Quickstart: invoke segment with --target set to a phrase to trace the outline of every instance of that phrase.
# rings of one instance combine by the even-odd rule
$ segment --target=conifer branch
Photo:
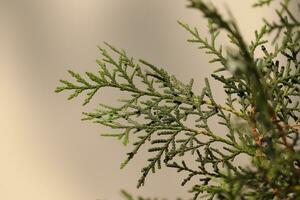
[[[202,37],[196,28],[191,28],[187,23],[177,22],[193,37],[187,41],[196,44],[214,57],[209,62],[220,65],[211,76],[222,85],[226,94],[226,98],[223,103],[216,102],[207,77],[199,95],[193,91],[193,79],[188,83],[184,83],[163,69],[141,59],[136,61],[124,52],[106,43],[104,48],[99,47],[102,58],[96,61],[99,67],[98,73],[88,72],[84,76],[69,69],[69,73],[75,81],[61,80],[61,86],[56,88],[56,92],[70,91],[69,100],[86,93],[83,105],[87,105],[102,88],[114,88],[125,93],[126,97],[119,100],[120,106],[101,104],[93,112],[84,112],[84,120],[89,120],[115,129],[118,133],[104,133],[103,136],[118,138],[123,144],[133,147],[121,165],[122,169],[145,147],[148,152],[137,187],[143,186],[150,173],[165,167],[172,168],[187,175],[180,184],[185,185],[193,180],[198,182],[192,186],[193,199],[281,199],[292,200],[300,196],[300,169],[299,134],[300,60],[300,34],[299,19],[289,10],[290,0],[281,0],[280,9],[276,10],[279,20],[272,22],[265,21],[264,26],[254,33],[254,40],[248,45],[239,30],[232,15],[226,20],[212,4],[206,3],[202,0],[189,0],[189,7],[199,10],[208,20],[209,38]],[[235,48],[224,53],[222,45],[217,45],[218,36],[223,30]],[[269,44],[269,34],[277,30],[273,49],[266,48],[265,44]],[[214,132],[210,123],[216,120],[224,129],[224,133]],[[245,167],[236,161],[241,156],[249,157],[251,164]],[[255,2],[254,7],[268,6],[274,0],[260,0]],[[123,190],[123,196],[128,200],[135,200],[133,196]],[[187,157],[194,157],[194,163],[189,163]],[[257,57],[257,51],[263,52],[263,56]]]

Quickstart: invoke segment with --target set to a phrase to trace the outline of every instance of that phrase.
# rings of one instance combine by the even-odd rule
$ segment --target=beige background
[[[171,198],[189,196],[185,193],[189,188],[180,186],[180,182],[174,170],[163,170],[148,178],[146,186],[138,190],[135,188],[144,159],[139,157],[123,170],[119,171],[119,165],[127,150],[118,141],[98,136],[101,132],[110,130],[94,124],[80,121],[82,111],[90,111],[98,101],[108,102],[120,96],[117,92],[104,91],[93,101],[92,105],[83,108],[81,99],[70,102],[66,101],[66,95],[58,95],[53,92],[60,78],[67,78],[66,69],[73,69],[80,72],[96,70],[95,59],[100,57],[96,47],[106,41],[127,50],[128,54],[148,60],[165,68],[185,81],[192,77],[198,81],[196,85],[200,87],[204,79],[215,66],[208,65],[206,56],[194,46],[186,43],[187,33],[177,25],[176,20],[182,20],[200,28],[201,32],[205,33],[206,22],[197,11],[186,9],[186,0],[17,0],[0,0],[0,90],[1,94],[0,105],[0,200],[69,200],[120,199],[119,190],[123,188],[133,193],[151,197],[157,196]],[[253,30],[259,27],[261,23],[260,16],[273,17],[266,9],[250,9],[253,0],[228,0],[226,2],[236,17],[244,35],[249,38],[253,38]],[[224,10],[224,1],[215,0],[216,5]],[[215,93],[220,98],[221,88],[215,88]]]

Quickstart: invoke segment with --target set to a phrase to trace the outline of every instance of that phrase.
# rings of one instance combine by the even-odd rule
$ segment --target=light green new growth
[[[183,83],[160,67],[155,66],[144,60],[135,60],[122,51],[106,43],[104,48],[99,47],[102,59],[96,61],[100,68],[97,73],[86,72],[86,77],[70,70],[70,74],[77,82],[61,80],[62,85],[56,88],[56,92],[71,91],[70,100],[85,92],[87,93],[83,105],[89,103],[100,89],[106,87],[115,88],[126,93],[128,98],[120,100],[120,107],[101,104],[94,112],[84,112],[84,120],[90,120],[117,130],[118,134],[103,134],[103,136],[116,137],[125,145],[131,144],[132,148],[121,165],[121,169],[139,153],[140,148],[148,148],[149,156],[145,162],[137,187],[143,186],[150,173],[165,167],[173,168],[187,175],[181,182],[182,186],[191,181],[193,185],[190,191],[193,195],[193,199],[249,199],[253,200],[266,199],[291,200],[300,198],[300,192],[299,103],[300,63],[299,59],[300,45],[300,20],[289,10],[292,0],[282,0],[279,9],[275,10],[279,20],[272,22],[264,20],[265,25],[255,32],[253,41],[247,44],[241,34],[233,18],[225,19],[214,6],[201,0],[190,0],[189,7],[199,10],[208,19],[210,38],[202,37],[197,30],[182,22],[177,22],[192,35],[189,41],[213,56],[209,63],[219,66],[211,76],[222,84],[227,95],[224,104],[218,104],[213,97],[213,92],[207,78],[200,94],[196,94],[193,88],[193,79],[188,83]],[[221,32],[226,33],[234,48],[225,52],[223,46],[216,43]],[[225,137],[213,131],[209,124],[217,119],[218,124],[223,126],[227,133]],[[241,155],[249,158],[249,166],[242,166],[234,160]],[[258,0],[253,7],[269,6],[273,0]],[[135,200],[130,194],[123,191],[124,197],[129,200]],[[195,163],[190,163],[188,156],[194,157]],[[268,44],[273,45],[271,49],[264,47]],[[256,56],[259,51],[264,54],[260,57]],[[192,119],[194,126],[190,125]],[[145,199],[138,196],[139,200]]]

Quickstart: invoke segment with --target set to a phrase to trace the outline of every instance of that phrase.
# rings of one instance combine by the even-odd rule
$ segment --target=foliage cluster
[[[300,170],[299,123],[300,69],[299,65],[300,39],[300,20],[289,10],[292,0],[282,0],[276,12],[278,16],[278,21],[264,21],[265,25],[255,32],[254,39],[249,45],[242,36],[233,17],[227,19],[210,3],[199,0],[189,0],[189,7],[199,10],[208,21],[209,38],[202,37],[197,30],[182,22],[178,23],[191,34],[189,41],[213,56],[209,63],[219,66],[211,76],[222,84],[226,93],[225,103],[219,104],[215,100],[207,78],[200,94],[196,94],[193,88],[193,79],[188,83],[183,83],[163,69],[143,60],[136,61],[124,51],[107,44],[99,49],[103,58],[97,61],[100,70],[96,73],[87,72],[85,77],[70,70],[69,73],[77,82],[61,80],[62,85],[57,87],[56,92],[71,91],[70,100],[87,91],[85,106],[101,88],[108,87],[115,88],[130,94],[128,98],[120,99],[121,106],[115,106],[100,104],[96,111],[83,113],[86,119],[118,130],[118,134],[102,134],[120,139],[124,145],[131,144],[132,150],[127,153],[127,158],[121,163],[121,169],[139,153],[140,148],[147,148],[150,155],[141,171],[141,175],[136,187],[142,187],[150,173],[165,167],[169,167],[186,174],[181,184],[184,185],[189,182],[195,183],[190,190],[194,199],[272,199],[285,200],[300,199]],[[222,45],[217,44],[218,37],[221,32],[226,33],[234,48],[224,51]],[[224,137],[220,134],[213,131],[209,124],[213,120],[217,120],[227,133]],[[249,157],[249,166],[244,166],[234,160],[241,155]],[[269,6],[275,0],[258,0],[253,7]],[[134,199],[130,194],[122,192],[128,200]],[[189,163],[187,155],[191,155],[195,163]],[[192,119],[194,126],[189,124]]]

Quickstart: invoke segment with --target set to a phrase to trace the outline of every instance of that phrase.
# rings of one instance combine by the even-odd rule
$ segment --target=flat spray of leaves
[[[69,74],[74,78],[76,82],[61,80],[62,85],[56,88],[56,92],[71,91],[70,100],[85,92],[86,96],[83,105],[87,104],[100,89],[106,87],[115,88],[130,94],[128,98],[120,100],[121,106],[101,105],[93,112],[84,113],[84,120],[90,120],[117,130],[118,134],[102,134],[105,136],[116,137],[126,145],[130,143],[132,147],[126,158],[121,164],[121,169],[139,153],[140,148],[148,148],[149,156],[142,171],[136,187],[142,187],[150,173],[165,167],[173,168],[187,175],[181,183],[183,186],[192,180],[193,185],[190,191],[195,199],[286,199],[300,199],[299,115],[300,77],[299,57],[300,45],[300,21],[289,9],[291,0],[282,0],[279,9],[274,11],[278,14],[278,21],[271,22],[264,20],[264,26],[255,32],[253,41],[247,45],[234,20],[223,17],[213,5],[200,0],[190,0],[189,7],[199,10],[208,19],[210,38],[203,38],[197,30],[182,22],[178,23],[191,34],[189,41],[213,56],[210,63],[219,66],[211,76],[222,84],[227,95],[224,104],[217,104],[207,78],[200,94],[193,93],[193,79],[188,83],[183,83],[160,67],[155,66],[144,60],[135,60],[122,51],[108,44],[99,48],[103,59],[97,61],[100,69],[95,73],[88,72],[84,76],[70,70]],[[227,34],[229,40],[234,47],[226,52],[222,46],[217,44],[218,36],[222,32]],[[227,133],[224,137],[212,130],[208,122],[217,119]],[[234,160],[239,154],[250,158],[250,166],[242,166]],[[258,0],[253,7],[269,6],[273,0]],[[186,155],[194,156],[195,163],[188,163]],[[194,126],[188,125],[187,119],[194,119]],[[130,194],[123,192],[127,199],[134,199]],[[258,51],[264,54],[260,57],[256,56]],[[265,48],[268,44],[270,49]]]

